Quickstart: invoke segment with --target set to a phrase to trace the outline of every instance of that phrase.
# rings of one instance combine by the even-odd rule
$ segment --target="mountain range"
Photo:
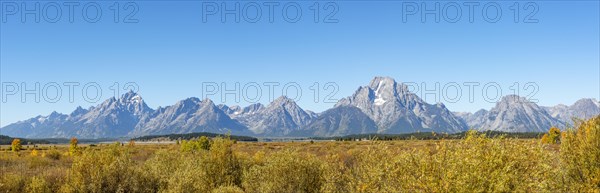
[[[546,132],[551,126],[564,127],[573,124],[571,117],[586,119],[600,114],[600,103],[594,99],[581,99],[571,106],[561,105],[550,107],[542,107],[516,95],[505,96],[490,110],[481,110],[474,113],[452,112],[442,103],[429,104],[408,90],[408,86],[388,77],[375,77],[368,85],[359,87],[353,95],[340,100],[332,108],[320,113],[304,110],[291,99],[284,96],[279,97],[266,106],[258,103],[245,107],[216,104],[209,99],[188,98],[180,101],[173,105],[155,109],[149,108],[140,95],[131,91],[117,98],[113,97],[96,106],[86,109],[79,107],[68,115],[54,112],[47,116],[40,116],[10,124],[0,129],[0,134],[16,137],[37,138],[103,138],[134,137],[147,135],[178,134],[197,132],[224,133],[262,137],[305,136],[340,136],[354,134],[378,133],[387,134],[422,132],[455,133],[470,129],[512,132]]]

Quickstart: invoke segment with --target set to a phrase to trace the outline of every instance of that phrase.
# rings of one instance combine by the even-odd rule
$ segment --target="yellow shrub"
[[[181,146],[169,145],[121,147],[121,143],[95,148],[77,148],[80,156],[66,156],[61,159],[61,153],[57,149],[43,150],[43,156],[21,156],[15,152],[0,156],[0,192],[153,192],[194,193],[283,192],[287,193],[306,192],[371,192],[375,193],[384,192],[600,192],[600,116],[578,125],[577,130],[568,130],[562,133],[557,129],[552,129],[546,137],[547,141],[562,135],[560,145],[547,145],[535,140],[512,139],[503,137],[491,138],[473,131],[469,132],[464,139],[426,141],[420,140],[385,142],[341,142],[297,143],[236,143],[228,138],[215,138],[211,140],[195,140],[188,151],[183,148],[190,141],[184,141]],[[69,153],[65,146],[62,152]]]
[[[32,156],[38,156],[39,154],[39,152],[35,149],[33,149],[30,154]]]
[[[222,186],[218,188],[213,190],[212,193],[244,193],[244,191],[240,188],[236,186]]]
[[[186,158],[181,155],[176,151],[161,150],[156,152],[154,156],[145,162],[143,167],[146,176],[148,176],[153,183],[154,188],[160,190],[167,190],[168,188],[169,179],[179,168],[182,162],[191,158]]]
[[[68,192],[74,191],[77,192],[152,192],[152,186],[146,185],[150,183],[141,173],[139,169],[130,158],[127,152],[120,151],[116,145],[108,149],[101,151],[88,151],[82,152],[81,156],[76,157],[68,174],[66,182],[61,191]]]
[[[21,150],[22,146],[21,144],[21,140],[19,139],[13,139],[12,143],[11,144],[11,148],[13,152],[17,152]]]
[[[212,140],[209,151],[200,151],[196,152],[190,151],[184,151],[181,153],[173,153],[170,151],[160,151],[154,157],[147,161],[144,167],[149,175],[158,182],[160,190],[166,192],[210,192],[222,186],[240,186],[243,171],[242,162],[233,152],[231,148],[233,141],[222,138],[216,138]],[[182,141],[182,147],[189,142]]]
[[[32,193],[50,193],[52,192],[49,185],[44,178],[37,176],[33,176],[26,188],[26,191]]]
[[[549,129],[548,133],[544,134],[541,140],[542,143],[551,144],[559,144],[560,142],[561,137],[561,133],[560,129],[556,128],[557,127],[553,127]]]
[[[78,146],[78,139],[74,137],[72,138],[71,138],[70,142],[69,151],[69,155],[78,155],[80,152]]]
[[[17,193],[24,192],[25,190],[26,180],[24,176],[15,174],[7,173],[9,174],[2,174],[2,176],[0,176],[0,191],[2,192]]]
[[[560,156],[561,166],[563,174],[563,178],[561,182],[563,184],[563,191],[574,192],[600,192],[600,115],[585,122],[579,123],[578,129],[564,132],[561,145]]]
[[[205,169],[203,163],[202,158],[197,158],[195,159],[186,159],[181,162],[172,173],[167,179],[166,186],[161,189],[163,192],[182,193],[207,192],[210,192],[212,189],[207,178],[211,177]]]
[[[195,152],[205,150],[209,150],[211,145],[211,141],[205,136],[201,136],[199,139],[195,140],[188,140],[190,141],[183,140],[180,148],[182,152]]]
[[[47,150],[49,151],[44,151],[44,154],[43,152],[42,157],[46,157],[54,160],[59,160],[61,156],[61,153],[57,150],[53,148],[54,149]]]
[[[357,152],[352,159],[352,161],[348,162],[342,170],[347,176],[341,178],[337,177],[329,178],[338,180],[346,178],[348,179],[346,186],[347,190],[351,192],[388,192],[400,189],[393,171],[395,170],[393,156],[395,155],[383,144],[378,142],[364,151]],[[337,181],[332,184],[338,184],[339,187],[327,189],[332,192],[334,188],[339,190],[344,182]]]
[[[244,175],[243,187],[248,192],[276,193],[281,192],[286,192],[290,193],[299,192],[319,192],[323,183],[322,172],[321,167],[322,163],[318,159],[311,155],[300,154],[292,151],[286,150],[286,151],[274,153],[265,161],[263,165],[257,165],[250,167],[248,171]]]
[[[327,180],[323,188],[323,192],[532,192],[552,191],[547,179],[554,174],[546,159],[550,157],[539,143],[525,142],[514,139],[493,139],[471,132],[462,140],[439,141],[434,148],[419,148],[394,154],[383,144],[377,144],[355,155],[344,163],[340,157],[333,156],[333,160],[329,161],[325,176]]]

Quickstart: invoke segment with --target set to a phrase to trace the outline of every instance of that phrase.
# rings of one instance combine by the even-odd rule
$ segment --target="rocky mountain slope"
[[[140,95],[133,92],[126,93],[119,98],[111,98],[96,106],[86,109],[79,107],[69,114],[52,113],[46,116],[39,116],[8,125],[0,129],[0,134],[16,137],[37,138],[67,138],[71,137],[96,138],[134,137],[146,135],[177,134],[196,132],[227,133],[241,135],[270,137],[293,136],[337,136],[355,134],[380,133],[386,134],[424,132],[434,132],[455,133],[470,129],[512,132],[545,132],[552,126],[562,127],[571,123],[571,117],[588,118],[600,114],[600,103],[594,99],[581,99],[570,106],[562,105],[551,107],[541,107],[515,95],[504,96],[491,110],[481,110],[474,113],[451,113],[444,104],[429,104],[408,90],[407,86],[388,77],[375,77],[368,85],[359,87],[351,96],[341,99],[334,107],[319,114],[303,109],[292,100],[284,96],[278,98],[265,106],[259,103],[243,107],[237,106],[217,105],[209,99],[188,98],[170,106],[153,109],[148,107]]]
[[[553,126],[559,127],[563,127],[564,123],[550,115],[545,108],[541,107],[534,103],[527,100],[526,98],[515,95],[507,95],[502,98],[490,111],[482,110],[479,111],[474,114],[466,113],[457,114],[473,129],[483,131],[489,130],[493,131],[514,132],[545,132]]]
[[[581,119],[588,119],[592,117],[600,114],[600,104],[597,100],[589,98],[585,98],[577,101],[573,104],[569,106],[560,104],[552,107],[545,107],[545,108],[551,116],[561,121],[570,125],[574,125],[572,118]]]
[[[408,87],[404,84],[398,83],[393,79],[388,77],[377,77],[372,80],[368,86],[362,86],[351,96],[343,99],[338,102],[336,106],[353,106],[358,108],[375,122],[378,127],[378,133],[407,133],[419,131],[429,132],[429,131],[453,133],[462,131],[467,128],[466,124],[453,114],[442,103],[433,105],[427,103],[421,99],[415,94],[408,91]]]

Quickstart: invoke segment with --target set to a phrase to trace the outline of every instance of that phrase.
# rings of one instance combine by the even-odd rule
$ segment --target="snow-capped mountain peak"
[[[393,79],[388,77],[375,77],[367,87],[361,87],[351,96],[340,100],[335,107],[344,106],[353,106],[357,107],[377,123],[381,133],[402,133],[418,131],[427,131],[458,132],[466,129],[466,125],[458,118],[456,117],[442,105],[434,105],[428,104],[414,94],[409,92],[406,85],[397,82]]]
[[[383,81],[380,81],[378,85],[376,91],[375,89],[375,93],[376,99],[375,97],[374,104],[378,106],[379,106],[383,105],[386,101],[387,100],[383,99],[382,94],[380,92],[381,87],[383,83]]]
[[[379,106],[383,105],[387,102],[390,101],[394,101],[397,96],[397,88],[398,84],[395,81],[395,80],[389,77],[375,77],[370,83],[368,87],[372,91],[375,98],[373,100],[373,104],[377,106]]]
[[[141,96],[136,93],[132,91],[130,91],[128,92],[123,94],[119,99],[120,102],[125,103],[138,103],[142,102],[142,100]]]

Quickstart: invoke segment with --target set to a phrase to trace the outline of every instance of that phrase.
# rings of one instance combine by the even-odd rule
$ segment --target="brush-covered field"
[[[20,151],[9,150],[10,146],[4,146],[0,152],[0,192],[213,192],[217,193],[234,192],[264,192],[285,193],[308,192],[519,192],[600,192],[600,117],[596,117],[569,130],[559,133],[557,138],[534,139],[518,139],[503,137],[490,138],[471,131],[464,139],[441,140],[353,141],[238,142],[224,138],[205,138],[168,144],[127,143],[123,144],[37,146],[21,145]]]

